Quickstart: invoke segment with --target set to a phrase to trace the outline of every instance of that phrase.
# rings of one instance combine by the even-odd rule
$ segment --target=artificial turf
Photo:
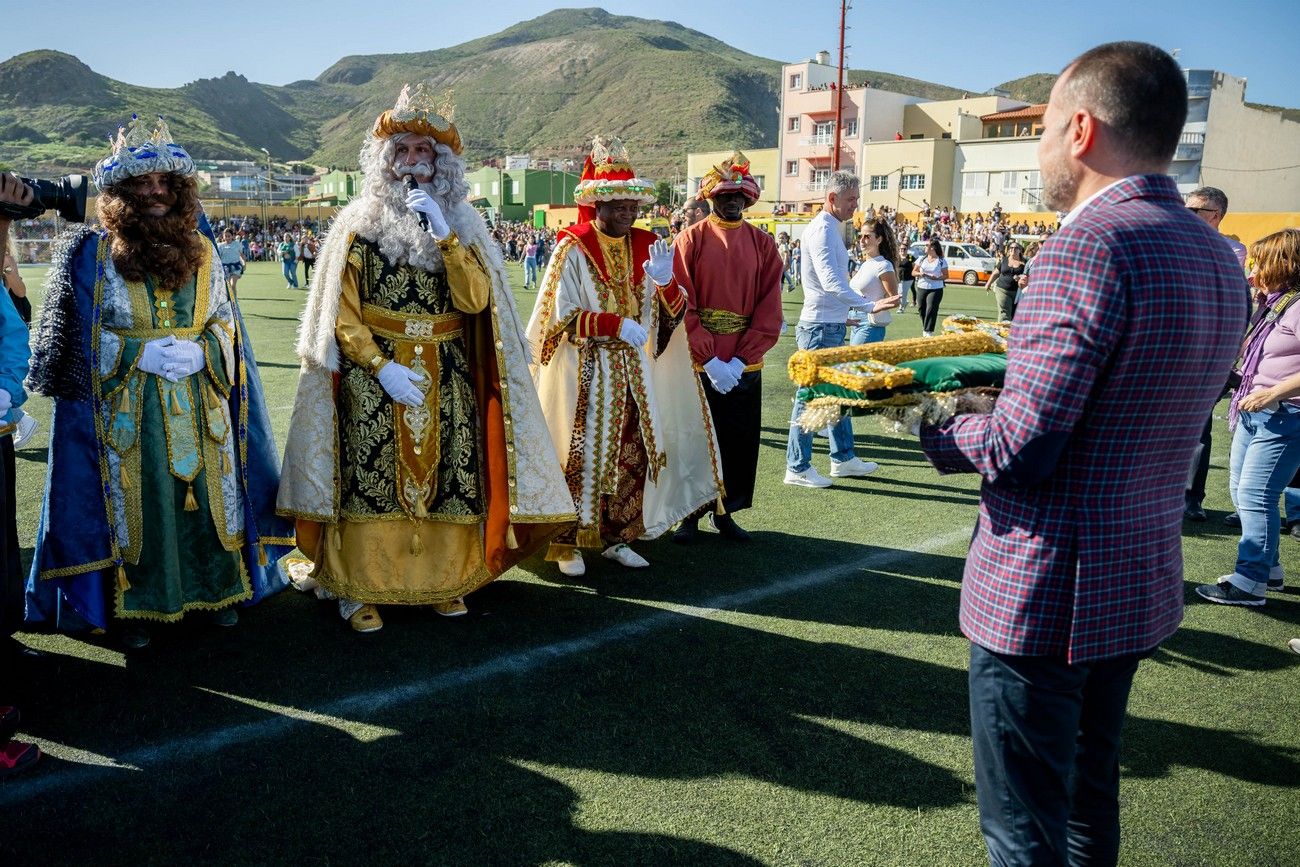
[[[756,538],[749,546],[726,543],[711,532],[694,548],[663,541],[638,545],[653,567],[635,573],[593,557],[586,577],[568,580],[536,558],[469,598],[470,616],[447,621],[424,609],[387,609],[382,633],[352,635],[330,605],[290,590],[244,613],[238,628],[217,630],[198,620],[159,630],[149,650],[125,656],[112,641],[26,633],[22,639],[51,653],[49,664],[9,674],[9,699],[24,705],[24,737],[38,738],[50,754],[31,774],[0,784],[0,863],[230,863],[957,865],[981,863],[966,707],[966,644],[955,623],[963,557],[979,494],[974,477],[937,476],[910,438],[893,435],[872,418],[855,421],[860,456],[881,463],[878,474],[815,491],[781,485],[791,389],[785,374],[800,297],[784,295],[790,330],[769,356],[756,507],[737,518]],[[1230,609],[1193,601],[1192,586],[1232,570],[1237,536],[1225,526],[1227,428],[1216,431],[1208,523],[1187,527],[1185,550],[1188,604],[1184,627],[1139,670],[1124,735],[1122,863],[1160,865],[1289,865],[1300,863],[1300,661],[1284,643],[1300,633],[1300,593],[1271,594],[1265,609]],[[240,285],[241,303],[257,352],[276,434],[283,441],[298,368],[291,346],[304,292],[283,289],[277,264],[258,263]],[[45,432],[19,454],[19,532],[29,558],[45,467]],[[993,315],[994,300],[980,288],[949,287],[942,312]],[[919,335],[919,318],[911,311],[894,317],[889,338]],[[1300,542],[1283,538],[1283,564],[1300,578]],[[35,397],[28,410],[47,424],[48,403]],[[535,296],[515,290],[525,320]],[[826,471],[825,440],[818,439],[815,464]]]

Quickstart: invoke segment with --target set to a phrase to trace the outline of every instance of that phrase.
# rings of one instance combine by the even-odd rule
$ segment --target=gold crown
[[[427,136],[449,147],[457,154],[462,153],[462,144],[454,122],[455,110],[452,90],[448,89],[439,97],[435,97],[423,82],[419,82],[413,87],[409,84],[404,85],[393,108],[382,113],[376,121],[373,134],[379,137],[389,137],[402,133],[413,133]]]

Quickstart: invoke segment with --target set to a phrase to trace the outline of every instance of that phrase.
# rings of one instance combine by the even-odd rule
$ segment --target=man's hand
[[[886,297],[875,302],[871,309],[872,314],[886,311],[899,306],[901,300],[901,296],[895,295]]]
[[[704,371],[708,377],[713,388],[720,394],[726,394],[738,384],[738,377],[728,365],[715,356],[703,365]]]
[[[33,189],[21,181],[17,175],[10,172],[0,173],[0,202],[11,204],[23,207],[30,205],[34,196]]]
[[[744,361],[737,357],[733,357],[727,364],[734,375],[738,383],[744,372],[745,365]]]
[[[634,320],[629,318],[624,318],[619,328],[619,339],[627,343],[637,346],[644,346],[648,337],[648,335],[644,327]]]
[[[424,402],[424,395],[414,384],[423,381],[424,377],[409,368],[395,362],[391,361],[382,367],[377,375],[377,379],[390,397],[395,401],[411,407],[421,406]]]
[[[444,240],[450,236],[451,230],[438,203],[424,190],[416,189],[408,192],[405,205],[414,213],[424,215],[428,222],[429,227],[428,231],[438,240]]]
[[[196,341],[175,341],[172,345],[162,349],[162,377],[172,382],[177,382],[202,370],[205,365],[205,358],[203,349]]]
[[[654,242],[649,252],[649,258],[643,265],[644,271],[649,275],[656,285],[663,286],[668,284],[672,281],[673,271],[673,254],[667,242],[661,239]]]

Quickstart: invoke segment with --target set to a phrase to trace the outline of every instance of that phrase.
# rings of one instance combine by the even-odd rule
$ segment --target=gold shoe
[[[348,619],[352,629],[360,633],[366,633],[378,631],[383,628],[383,622],[375,606],[370,604],[364,604]]]
[[[458,597],[445,602],[434,603],[433,607],[436,613],[445,617],[457,617],[467,614],[468,609],[464,602],[463,597]]]

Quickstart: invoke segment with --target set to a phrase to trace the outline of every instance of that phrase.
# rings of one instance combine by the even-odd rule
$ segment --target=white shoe
[[[832,460],[830,474],[832,478],[865,477],[877,471],[879,467],[875,462],[864,461],[859,458],[855,457],[847,461],[839,462]]]
[[[648,561],[634,551],[626,543],[619,543],[608,548],[602,552],[602,556],[618,563],[628,568],[645,568],[650,565]]]
[[[929,331],[923,331],[922,336],[927,338],[932,337],[934,336],[933,332]]]
[[[585,575],[585,563],[580,551],[575,550],[570,558],[557,561],[557,566],[562,574],[569,577],[579,577]]]
[[[826,488],[834,484],[831,480],[823,476],[813,467],[809,466],[806,470],[799,472],[787,469],[784,479],[784,484],[813,488]]]
[[[17,428],[14,434],[13,444],[15,449],[22,447],[32,438],[39,426],[38,420],[31,415],[24,412],[17,424]]]

